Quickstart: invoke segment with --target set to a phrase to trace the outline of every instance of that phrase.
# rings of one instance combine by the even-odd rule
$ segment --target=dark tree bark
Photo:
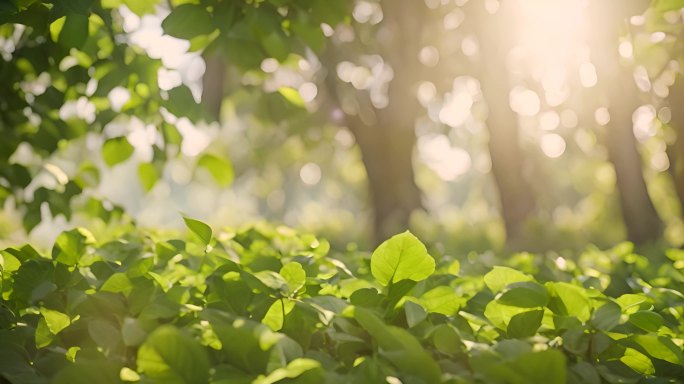
[[[670,90],[668,101],[671,111],[671,118],[670,125],[675,130],[676,136],[675,140],[667,148],[667,153],[670,163],[669,171],[674,183],[675,189],[680,205],[680,213],[684,219],[684,80],[680,74]]]

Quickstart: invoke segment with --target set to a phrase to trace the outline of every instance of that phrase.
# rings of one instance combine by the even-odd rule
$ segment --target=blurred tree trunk
[[[680,203],[680,213],[684,219],[684,107],[684,80],[681,74],[679,74],[675,83],[670,89],[668,100],[671,111],[671,119],[670,124],[676,134],[676,138],[667,148],[667,152],[670,163],[669,171],[672,177],[677,195]]]
[[[617,185],[620,201],[620,205],[629,240],[637,244],[642,244],[655,241],[662,235],[662,223],[650,198],[643,175],[642,160],[637,148],[637,143],[633,131],[632,115],[639,103],[636,97],[638,90],[630,77],[609,84],[611,122],[608,124],[605,138],[609,158],[615,170]]]
[[[206,67],[202,82],[202,103],[208,112],[210,117],[217,121],[220,121],[221,106],[225,93],[224,85],[225,80],[226,64],[219,54],[206,54],[202,56],[205,61]]]
[[[486,121],[489,133],[489,148],[492,167],[492,173],[498,189],[501,207],[501,214],[504,222],[508,245],[515,244],[522,240],[523,224],[535,208],[535,201],[532,189],[525,179],[523,171],[525,160],[524,154],[519,145],[519,132],[517,122],[517,115],[510,109],[508,93],[508,88],[502,86],[505,82],[501,83],[494,79],[498,76],[488,71],[481,79],[482,89],[488,104],[488,117]]]
[[[373,241],[377,244],[397,233],[409,229],[411,213],[423,209],[422,194],[415,181],[413,165],[413,152],[416,144],[415,123],[421,111],[416,95],[416,84],[423,72],[418,56],[421,46],[422,22],[428,11],[423,1],[410,0],[390,0],[381,2],[383,13],[382,29],[385,33],[372,54],[380,54],[384,62],[391,67],[393,76],[387,87],[387,106],[379,106],[371,100],[367,90],[352,90],[338,81],[335,71],[338,63],[345,60],[358,63],[358,56],[364,53],[355,43],[342,43],[330,44],[326,53],[321,59],[328,72],[326,79],[327,92],[336,100],[337,106],[345,112],[345,120],[359,147],[368,179],[368,185],[373,215]],[[345,101],[356,106],[353,108],[344,108]]]
[[[524,153],[519,144],[518,116],[511,108],[509,98],[510,87],[509,70],[506,66],[508,54],[514,43],[510,37],[511,31],[515,29],[511,7],[502,5],[496,14],[490,15],[480,9],[470,9],[469,16],[474,15],[475,29],[480,42],[481,67],[479,75],[482,91],[488,106],[488,116],[486,123],[489,133],[489,148],[493,174],[499,193],[501,212],[505,227],[507,245],[517,246],[523,239],[523,224],[533,211],[536,205],[534,195],[529,183],[525,180],[524,169],[526,160]]]
[[[605,142],[609,159],[615,170],[618,191],[622,215],[627,231],[628,239],[636,244],[644,244],[658,240],[662,233],[662,224],[649,195],[643,175],[643,165],[634,134],[632,117],[635,110],[639,105],[639,91],[634,81],[632,69],[623,66],[617,48],[620,35],[625,29],[631,16],[643,13],[649,4],[648,0],[637,0],[621,1],[614,0],[599,2],[590,2],[588,11],[592,17],[591,23],[607,31],[589,42],[593,60],[596,65],[600,88],[607,98],[610,116],[610,121],[606,127]]]
[[[348,125],[356,139],[362,154],[363,163],[367,172],[369,189],[373,213],[373,242],[379,243],[393,235],[408,228],[412,212],[422,208],[421,193],[414,180],[414,174],[412,161],[413,149],[415,145],[415,138],[412,121],[402,123],[404,126],[396,126],[391,122],[378,121],[376,125],[369,126],[362,123],[357,119],[353,119],[357,123]]]

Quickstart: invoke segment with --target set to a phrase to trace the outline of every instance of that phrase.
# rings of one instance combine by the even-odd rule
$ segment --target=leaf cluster
[[[571,260],[522,253],[480,274],[481,263],[463,264],[446,256],[435,261],[421,241],[407,231],[384,242],[370,255],[357,251],[331,252],[327,241],[283,227],[259,226],[216,232],[204,222],[185,218],[190,234],[184,240],[139,230],[100,244],[84,227],[65,232],[58,237],[50,254],[42,254],[29,245],[1,250],[0,355],[0,380],[15,384],[48,382],[63,383],[349,383],[403,382],[408,383],[629,383],[676,382],[684,376],[682,349],[684,329],[684,252],[668,250],[666,262],[651,264],[625,243],[605,252],[593,248]]]

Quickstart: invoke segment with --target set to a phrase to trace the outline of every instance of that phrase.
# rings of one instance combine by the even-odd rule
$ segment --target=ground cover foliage
[[[83,227],[61,233],[50,253],[41,253],[29,245],[1,250],[2,298],[0,309],[0,382],[5,383],[286,383],[656,383],[683,382],[684,250],[662,251],[662,260],[637,255],[629,242],[604,251],[592,247],[575,256],[518,254],[504,260],[476,254],[461,258],[449,257],[429,249],[409,231],[393,236],[371,253],[355,250],[331,251],[328,241],[282,227],[263,225],[216,232],[200,221],[185,218],[189,234],[181,239],[137,229],[112,240],[99,241]]]

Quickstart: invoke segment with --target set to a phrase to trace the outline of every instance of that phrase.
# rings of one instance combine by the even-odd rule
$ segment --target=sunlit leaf
[[[54,260],[67,265],[75,265],[85,253],[88,245],[93,244],[95,240],[90,232],[83,228],[77,228],[72,230],[63,232],[58,236],[52,250],[52,256]]]
[[[58,311],[45,308],[41,308],[40,313],[42,314],[48,328],[53,334],[57,334],[70,325],[71,321],[68,315]]]
[[[428,254],[424,244],[408,231],[403,233],[396,235],[382,243],[373,253],[371,257],[371,273],[376,280],[383,285],[388,285],[406,279],[417,281],[423,280],[432,274],[435,268],[435,260]]]
[[[429,313],[440,313],[449,316],[457,312],[461,306],[465,303],[465,299],[458,296],[453,288],[446,286],[438,286],[427,292],[420,297],[420,303]]]
[[[484,281],[487,286],[492,292],[496,293],[501,291],[508,285],[512,283],[530,281],[534,280],[529,276],[523,273],[508,267],[499,266],[495,266],[491,271],[484,275]]]
[[[103,145],[102,150],[103,159],[108,166],[111,167],[128,159],[134,153],[134,148],[125,137],[118,137],[107,140]]]
[[[208,245],[212,238],[212,230],[210,226],[198,220],[192,219],[187,217],[183,217],[185,224],[191,232],[198,236],[204,245]]]
[[[138,167],[138,176],[142,186],[145,191],[148,192],[153,188],[159,179],[159,175],[156,168],[153,164],[147,163],[141,163]]]
[[[199,158],[197,165],[208,170],[219,186],[225,187],[231,184],[234,177],[234,173],[232,164],[228,159],[209,154],[204,154]]]
[[[306,273],[304,269],[300,263],[295,262],[291,262],[284,265],[280,270],[279,274],[284,278],[288,285],[290,292],[294,293],[300,290],[304,285],[306,281]]]

